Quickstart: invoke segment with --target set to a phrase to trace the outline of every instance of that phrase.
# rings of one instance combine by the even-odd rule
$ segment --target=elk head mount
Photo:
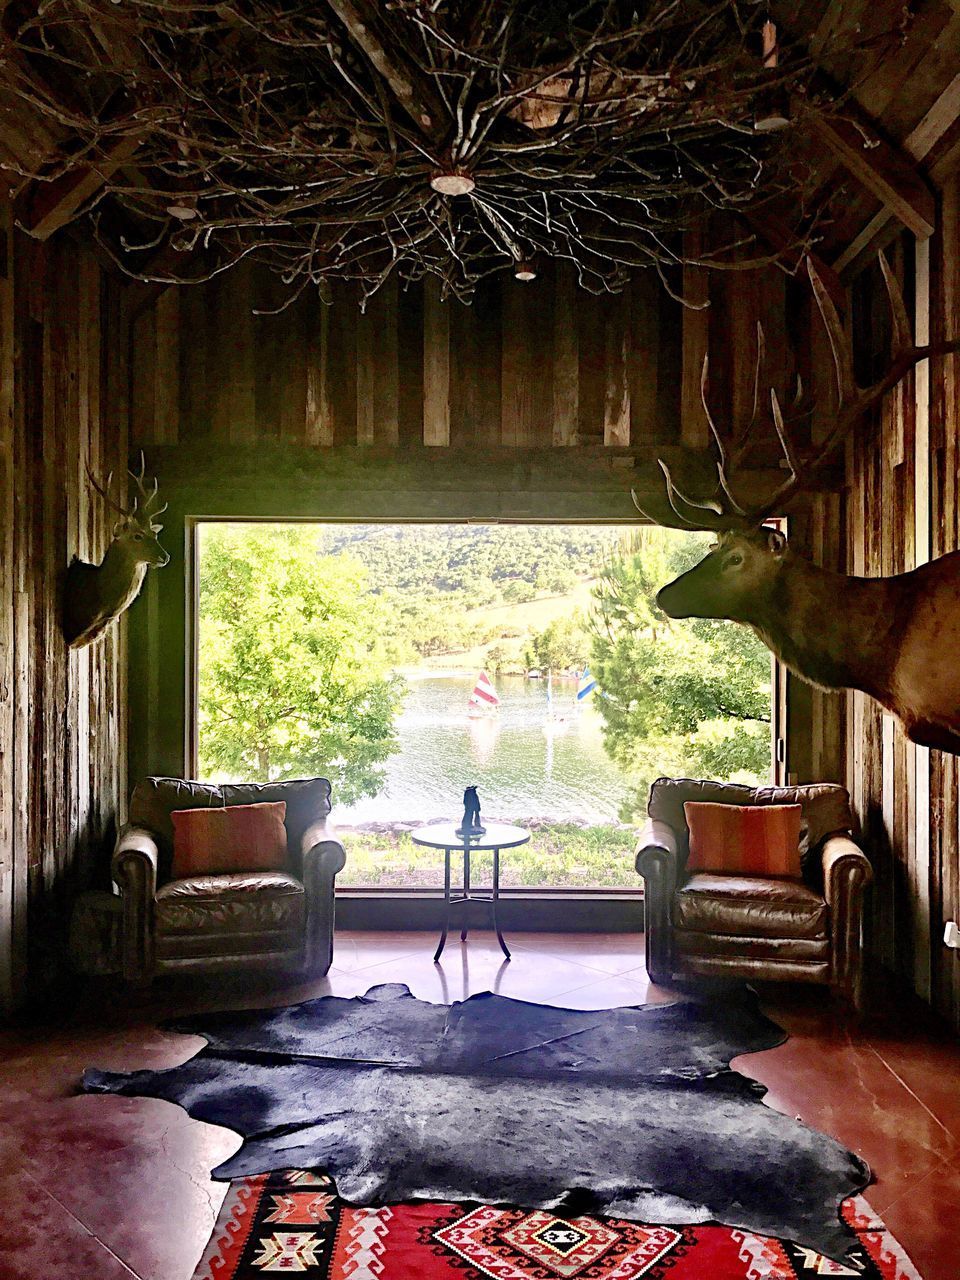
[[[837,379],[838,405],[834,422],[811,454],[801,459],[790,429],[803,409],[800,385],[792,408],[784,412],[775,389],[769,389],[772,420],[786,460],[788,476],[761,504],[751,506],[737,500],[733,476],[751,446],[750,432],[757,415],[763,366],[763,333],[758,325],[758,353],[751,420],[723,439],[708,404],[708,360],[703,361],[701,395],[717,457],[714,491],[696,496],[680,489],[662,458],[659,462],[665,482],[665,501],[635,505],[652,523],[681,529],[716,531],[717,543],[699,564],[660,590],[656,603],[670,617],[724,618],[749,626],[790,669],[810,683],[826,689],[853,688],[865,692],[898,717],[908,738],[917,743],[960,754],[960,553],[954,552],[902,575],[869,579],[828,571],[794,553],[781,532],[765,525],[836,451],[856,422],[921,361],[960,350],[960,339],[929,346],[916,346],[899,286],[881,254],[880,262],[892,316],[892,353],[886,372],[868,388],[856,385],[852,347],[834,305],[809,259],[806,266],[830,344]]]
[[[80,648],[94,641],[116,617],[124,612],[137,596],[149,565],[161,567],[168,563],[169,555],[158,542],[157,535],[163,527],[156,521],[167,505],[156,507],[158,484],[156,478],[149,489],[144,484],[144,459],[141,451],[139,472],[129,471],[137,490],[130,508],[124,508],[111,495],[113,472],[109,472],[105,485],[101,486],[88,469],[88,477],[95,490],[120,517],[114,529],[113,538],[100,565],[94,565],[75,558],[68,568],[65,585],[63,621],[64,634],[70,648]]]

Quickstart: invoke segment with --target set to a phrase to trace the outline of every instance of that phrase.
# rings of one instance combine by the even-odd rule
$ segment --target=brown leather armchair
[[[332,961],[335,877],[345,864],[345,852],[326,822],[330,809],[330,783],[323,778],[264,784],[208,784],[154,776],[137,785],[131,799],[129,819],[118,836],[110,870],[122,900],[121,948],[123,977],[134,982],[149,982],[156,973],[268,966],[306,968],[314,974],[326,974]],[[172,879],[173,829],[170,815],[173,810],[278,801],[285,801],[289,866],[287,871],[262,871]]]
[[[661,778],[651,786],[647,820],[637,847],[636,866],[645,883],[646,966],[652,981],[666,983],[679,975],[768,980],[799,980],[830,984],[860,1008],[863,972],[862,928],[864,893],[872,879],[872,865],[850,835],[855,826],[846,789],[834,784],[753,788],[737,784]],[[686,801],[755,805],[799,803],[802,807],[800,850],[803,879],[779,879],[685,871],[689,836],[683,806]]]

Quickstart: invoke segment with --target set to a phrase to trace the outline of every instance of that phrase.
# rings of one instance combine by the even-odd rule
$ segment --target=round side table
[[[440,823],[427,825],[410,832],[414,844],[443,850],[445,855],[444,878],[444,918],[442,932],[434,958],[435,963],[439,960],[447,939],[451,903],[490,902],[493,926],[499,945],[508,960],[511,954],[504,941],[497,916],[497,906],[499,899],[499,856],[502,849],[518,847],[530,840],[530,831],[514,825],[490,822],[482,834],[466,836],[459,835],[454,823]],[[475,852],[493,852],[493,869],[492,888],[491,892],[471,890],[470,857]],[[463,892],[451,897],[451,857],[456,850],[463,855]],[[465,905],[460,941],[467,939],[468,926]]]

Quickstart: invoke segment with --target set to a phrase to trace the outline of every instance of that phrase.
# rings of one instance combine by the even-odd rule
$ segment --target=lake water
[[[603,750],[599,716],[588,701],[577,710],[575,680],[553,679],[552,720],[549,713],[546,681],[513,676],[491,677],[501,701],[498,717],[474,721],[467,717],[467,704],[477,673],[409,677],[409,690],[397,725],[400,750],[387,761],[387,784],[377,797],[334,808],[333,819],[344,825],[366,822],[419,821],[461,816],[463,787],[477,784],[484,817],[516,820],[529,818],[576,819],[594,823],[616,820],[619,805],[629,789],[627,781]]]

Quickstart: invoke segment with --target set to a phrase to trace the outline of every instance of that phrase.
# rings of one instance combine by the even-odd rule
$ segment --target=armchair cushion
[[[695,873],[675,895],[673,906],[673,923],[675,928],[695,932],[736,936],[787,939],[827,939],[828,909],[823,898],[799,879],[771,879],[756,877]]]
[[[708,871],[763,876],[801,876],[799,845],[801,810],[800,804],[749,806],[688,801],[683,806],[689,834],[688,871]]]
[[[170,814],[174,833],[172,874],[174,878],[248,871],[285,871],[287,867],[287,836],[284,824],[286,805],[283,801],[226,806],[222,808],[176,810]]]
[[[821,875],[819,850],[824,840],[833,833],[853,831],[855,824],[846,790],[837,784],[822,783],[788,787],[750,787],[745,785],[704,780],[659,778],[652,785],[648,808],[650,818],[669,825],[677,835],[678,876],[682,876],[689,850],[689,837],[683,806],[688,801],[751,805],[781,805],[799,803],[802,811],[799,850],[804,878],[809,882],[818,882]]]
[[[261,871],[221,875],[201,875],[171,880],[156,892],[156,910],[158,944],[165,937],[188,934],[215,935],[222,945],[228,935],[234,946],[238,935],[302,933],[306,911],[304,886],[287,872]]]
[[[139,783],[132,794],[128,819],[131,826],[145,828],[154,834],[159,852],[159,883],[170,878],[173,858],[173,828],[171,816],[172,811],[282,801],[286,803],[285,824],[292,871],[299,871],[299,858],[304,832],[315,822],[330,812],[330,782],[323,778],[304,779],[262,784],[251,783],[213,784],[162,777],[150,777]]]

